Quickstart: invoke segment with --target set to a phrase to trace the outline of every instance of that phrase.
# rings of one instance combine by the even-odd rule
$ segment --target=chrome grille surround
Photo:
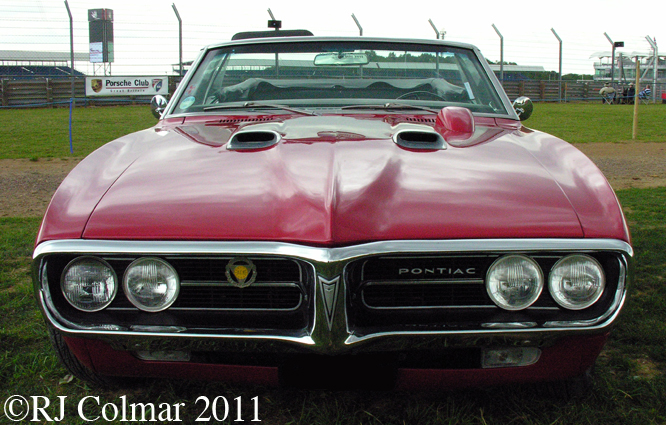
[[[246,351],[269,345],[275,350],[307,349],[324,353],[339,353],[358,348],[398,350],[406,345],[417,343],[433,346],[453,346],[462,341],[472,345],[488,339],[542,341],[569,334],[597,334],[605,332],[617,317],[626,297],[626,285],[633,255],[632,247],[624,241],[608,239],[490,239],[440,241],[424,240],[376,242],[337,248],[323,248],[276,242],[208,242],[61,240],[42,243],[35,250],[33,257],[33,279],[39,304],[50,324],[62,332],[74,336],[102,339],[124,349],[164,347],[168,340],[179,346],[204,345],[210,347],[242,345]],[[479,323],[472,327],[456,327],[442,328],[423,326],[395,329],[382,327],[361,332],[349,318],[349,288],[345,278],[345,269],[352,262],[375,256],[408,255],[435,255],[533,253],[555,252],[607,252],[616,255],[620,264],[619,278],[609,308],[602,314],[592,319],[575,321],[554,321],[539,323],[518,320],[514,321]],[[192,256],[266,256],[298,260],[310,265],[315,276],[307,303],[309,322],[305,328],[276,330],[251,330],[229,327],[209,328],[205,331],[171,326],[124,327],[108,323],[91,326],[81,326],[65,319],[53,304],[45,272],[46,258],[56,254],[93,255],[155,255],[165,257]],[[331,287],[337,278],[339,283]]]

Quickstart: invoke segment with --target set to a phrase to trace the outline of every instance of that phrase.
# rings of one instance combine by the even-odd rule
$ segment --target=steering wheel
[[[446,99],[434,93],[427,91],[413,91],[404,94],[396,98],[396,99],[400,100],[404,99],[421,100],[431,100],[446,101]]]

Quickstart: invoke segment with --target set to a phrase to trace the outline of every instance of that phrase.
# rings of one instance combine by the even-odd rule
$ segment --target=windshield
[[[508,114],[498,94],[473,50],[448,46],[412,43],[396,43],[372,41],[319,41],[305,42],[301,41],[227,46],[208,51],[177,101],[173,113],[194,113],[219,109],[248,108],[258,105],[274,104],[279,106],[312,110],[360,106],[365,109],[390,104],[395,108],[422,107],[436,109],[451,105],[463,106],[476,113]]]

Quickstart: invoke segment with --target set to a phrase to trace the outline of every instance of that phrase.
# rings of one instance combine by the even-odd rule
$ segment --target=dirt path
[[[576,145],[576,147],[589,156],[604,173],[615,190],[630,188],[661,187],[666,185],[666,143],[590,143]]]
[[[38,217],[43,215],[53,194],[61,182],[78,162],[78,159],[63,160],[59,159],[32,161],[25,159],[12,160],[5,159],[0,161],[0,217]]]
[[[69,171],[77,164],[79,160],[54,159],[37,161],[23,160],[0,160],[0,217],[37,217],[42,216],[52,195]],[[666,143],[615,143],[601,144],[579,144],[577,147],[594,160],[616,190],[633,187],[640,188],[666,186]]]

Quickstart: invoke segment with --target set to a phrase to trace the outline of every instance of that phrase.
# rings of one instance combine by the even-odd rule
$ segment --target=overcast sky
[[[76,52],[88,52],[88,33],[87,10],[97,8],[114,9],[115,62],[112,66],[114,75],[163,74],[170,72],[171,64],[178,63],[178,22],[171,6],[174,2],[183,20],[184,60],[192,60],[203,45],[229,40],[235,32],[266,29],[269,7],[277,19],[282,20],[284,29],[310,29],[316,36],[357,36],[359,31],[351,15],[355,14],[363,29],[363,36],[414,38],[435,38],[435,32],[427,20],[432,19],[438,29],[446,31],[445,39],[476,44],[489,60],[500,60],[500,39],[492,27],[494,23],[504,38],[504,60],[522,65],[535,65],[558,71],[559,43],[550,28],[554,29],[563,41],[563,73],[593,73],[594,52],[609,51],[611,46],[603,32],[607,32],[613,41],[625,41],[624,53],[636,52],[651,53],[645,36],[655,37],[658,44],[666,39],[666,7],[663,0],[645,0],[638,2],[611,0],[574,0],[518,2],[480,0],[464,2],[422,0],[418,2],[379,2],[343,0],[320,2],[297,0],[206,1],[202,0],[134,0],[69,0],[74,22]],[[69,22],[64,0],[0,0],[0,50],[32,50],[69,51]],[[666,53],[665,43],[661,48],[662,53]],[[82,68],[90,65],[76,64]]]

